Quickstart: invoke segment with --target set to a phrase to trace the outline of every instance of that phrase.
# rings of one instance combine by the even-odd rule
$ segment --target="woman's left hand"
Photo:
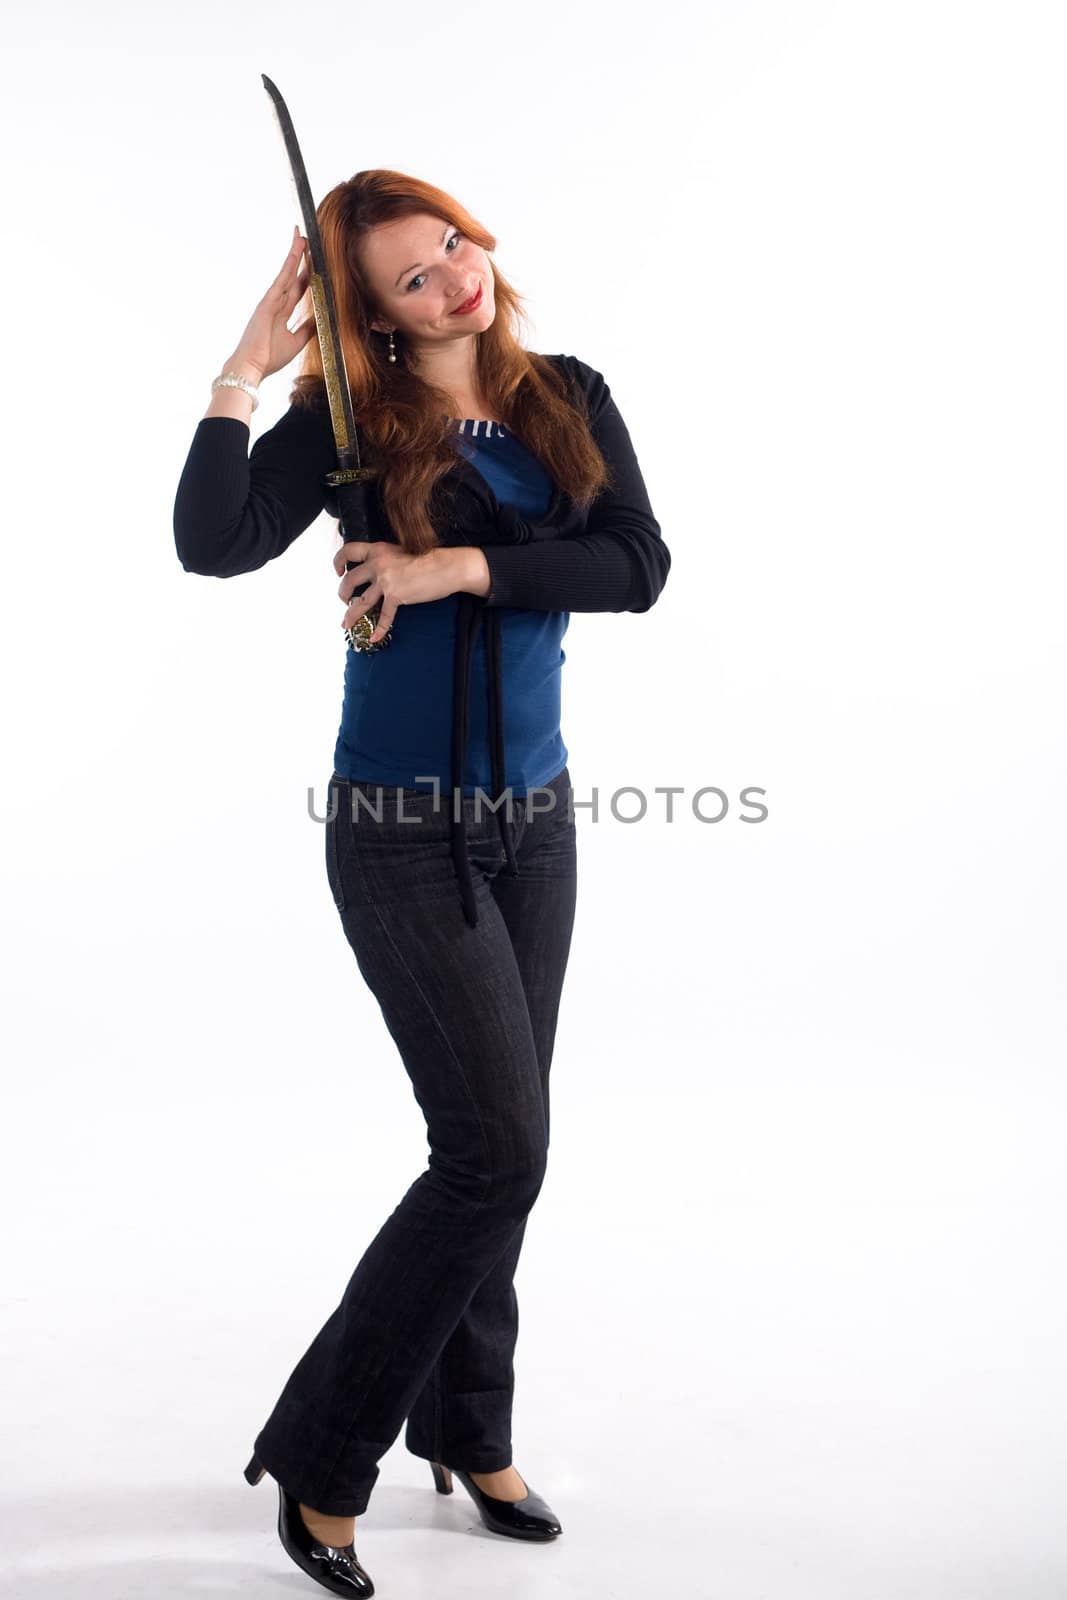
[[[342,628],[350,628],[381,599],[382,605],[379,619],[367,642],[376,642],[387,634],[400,604],[414,604],[445,598],[462,588],[468,550],[457,547],[438,547],[418,555],[410,554],[393,542],[353,540],[342,544],[333,557],[334,570],[343,578],[338,589],[339,598],[349,603],[341,623]],[[353,591],[369,581],[370,587],[353,600]],[[358,564],[346,572],[346,564],[352,560]]]

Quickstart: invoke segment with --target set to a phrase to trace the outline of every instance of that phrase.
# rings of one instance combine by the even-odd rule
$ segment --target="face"
[[[383,333],[394,328],[414,345],[424,347],[444,344],[487,329],[494,320],[493,277],[488,254],[454,226],[431,214],[420,214],[377,226],[364,237],[360,250],[362,265],[382,313],[370,326]],[[457,314],[455,309],[480,291],[481,301],[473,311]]]

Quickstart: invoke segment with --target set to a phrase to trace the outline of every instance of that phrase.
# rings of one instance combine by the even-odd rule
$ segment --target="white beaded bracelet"
[[[239,388],[248,394],[252,399],[252,412],[259,406],[259,394],[256,385],[239,373],[227,372],[214,378],[211,387],[213,394],[219,387],[230,387]]]

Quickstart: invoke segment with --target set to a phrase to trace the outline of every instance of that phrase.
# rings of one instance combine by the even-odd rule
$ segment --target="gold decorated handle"
[[[370,638],[379,620],[381,611],[381,602],[377,602],[371,609],[358,619],[354,625],[344,630],[351,648],[358,651],[376,652],[386,647],[392,641],[392,624],[384,636],[371,643]]]

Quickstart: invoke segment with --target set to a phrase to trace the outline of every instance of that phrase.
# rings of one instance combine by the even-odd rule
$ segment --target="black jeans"
[[[433,793],[332,777],[325,835],[327,874],[345,934],[399,1051],[427,1125],[429,1161],[360,1258],[338,1305],[295,1368],[253,1448],[271,1475],[302,1503],[329,1515],[363,1514],[385,1455],[407,1418],[406,1446],[414,1455],[482,1473],[511,1465],[511,1414],[518,1315],[514,1278],[528,1215],[544,1180],[549,1133],[549,1071],[576,904],[576,835],[568,768],[550,783],[511,804],[510,831],[520,875],[505,874],[499,824],[490,808],[464,796],[470,861],[478,899],[478,925],[470,928],[463,913],[451,855],[449,794],[446,786],[435,811]],[[322,1160],[349,1160],[369,1130],[342,1133],[322,1128]],[[418,821],[398,821],[396,794],[403,794],[403,814]],[[301,1127],[314,1130],[314,1109],[308,1106]]]

